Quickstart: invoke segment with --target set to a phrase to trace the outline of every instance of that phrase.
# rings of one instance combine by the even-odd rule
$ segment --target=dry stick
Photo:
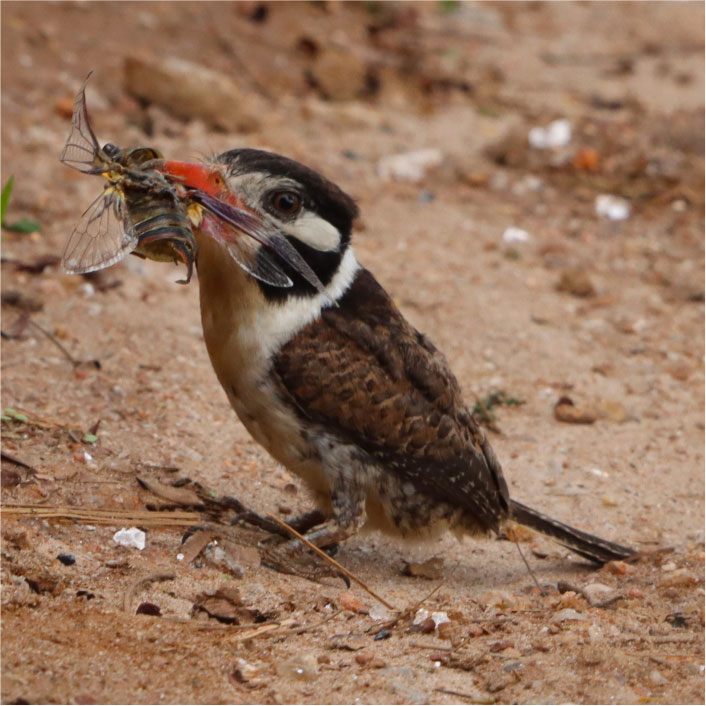
[[[333,619],[343,612],[343,609],[339,609],[319,622],[309,626],[306,626],[296,631],[296,635],[300,635],[310,630],[316,629],[320,627],[324,624]]]
[[[466,699],[472,703],[477,704],[495,704],[495,699],[491,696],[485,696],[479,693],[477,694],[468,694],[448,689],[440,688],[435,688],[434,691]]]
[[[146,526],[171,526],[188,527],[198,523],[201,519],[201,515],[195,512],[173,511],[168,512],[152,511],[94,510],[83,509],[72,506],[56,506],[9,504],[1,504],[0,513],[3,518],[16,516],[69,519],[85,523],[111,525],[118,526],[128,524],[138,524]]]
[[[456,570],[460,564],[458,561],[456,564],[434,589],[414,605],[414,607],[408,612],[416,614],[420,607],[438,591],[448,580],[453,574]]]
[[[524,555],[520,547],[519,543],[515,538],[515,543],[519,553],[530,575],[539,591],[542,596],[546,595],[544,590],[539,583],[534,573]]]
[[[49,339],[53,343],[56,345],[71,363],[73,367],[77,367],[81,361],[77,361],[63,345],[57,340],[55,336],[50,333],[34,321],[30,320],[28,323],[37,329]]]
[[[324,560],[360,586],[372,596],[390,610],[399,610],[374,592],[360,579],[327,554],[323,550],[316,546],[294,529],[280,519],[271,514],[267,514],[267,518],[279,525],[284,529],[295,537]]]

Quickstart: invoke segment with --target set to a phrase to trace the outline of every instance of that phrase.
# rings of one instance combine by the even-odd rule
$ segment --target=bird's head
[[[200,247],[206,244],[207,249],[221,248],[223,257],[227,258],[226,250],[245,271],[269,301],[281,301],[293,297],[307,297],[328,289],[339,271],[349,249],[352,226],[358,211],[354,201],[338,187],[315,171],[295,161],[273,153],[254,149],[235,149],[222,154],[209,163],[199,164],[165,161],[161,170],[191,192],[191,198],[197,205],[189,210]]]

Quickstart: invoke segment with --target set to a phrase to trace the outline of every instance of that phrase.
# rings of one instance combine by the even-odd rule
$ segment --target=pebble
[[[579,620],[583,620],[584,618],[583,614],[575,610],[570,608],[566,608],[554,614],[551,620],[554,623],[559,623],[567,621]]]
[[[553,121],[544,127],[538,126],[531,128],[528,134],[528,141],[531,147],[537,149],[554,149],[567,146],[571,142],[572,132],[571,123],[565,119],[558,119]]]
[[[528,242],[531,238],[529,234],[526,230],[512,226],[505,229],[502,236],[503,243],[515,243]]]
[[[447,612],[432,612],[431,614],[425,609],[419,609],[415,615],[413,623],[415,625],[420,625],[431,619],[434,624],[434,628],[436,628],[441,624],[450,622]]]
[[[367,606],[356,596],[349,592],[343,592],[338,596],[337,603],[341,609],[351,611],[360,614],[368,614],[369,611]]]
[[[134,548],[140,550],[144,550],[146,543],[146,533],[134,527],[127,529],[123,528],[115,533],[113,536],[113,540],[118,544],[122,546]]]
[[[596,197],[594,207],[597,214],[611,220],[625,220],[630,216],[631,210],[630,202],[620,197],[608,194],[601,194]]]
[[[593,583],[584,587],[582,592],[592,607],[606,602],[616,595],[613,588],[600,583]]]
[[[67,566],[75,565],[76,561],[75,557],[71,554],[66,553],[62,553],[57,556],[57,559],[63,564]]]
[[[378,163],[378,175],[382,180],[418,183],[424,179],[428,171],[441,165],[443,161],[443,153],[437,149],[425,149],[392,155],[382,158]]]

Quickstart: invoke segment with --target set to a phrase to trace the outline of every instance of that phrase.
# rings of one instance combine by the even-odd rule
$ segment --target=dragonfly
[[[152,166],[164,158],[155,148],[142,147],[126,150],[110,143],[100,146],[90,123],[85,95],[88,76],[75,98],[70,133],[60,157],[61,162],[84,173],[102,176],[106,181],[103,191],[84,212],[70,236],[63,253],[62,262],[65,271],[72,274],[86,273],[102,269],[116,263],[131,253],[157,260],[183,261],[187,268],[187,275],[183,283],[190,281],[196,256],[197,246],[184,203],[179,199],[175,186]]]
[[[189,269],[184,284],[190,280],[198,249],[192,226],[202,224],[204,209],[218,218],[220,227],[205,229],[206,234],[221,241],[241,268],[257,279],[272,286],[286,288],[293,286],[293,281],[281,267],[284,262],[322,293],[324,288],[318,277],[283,234],[269,232],[247,210],[229,203],[211,190],[205,191],[185,182],[183,166],[200,172],[209,169],[208,165],[169,161],[155,148],[143,147],[126,150],[110,143],[100,146],[91,126],[86,105],[85,91],[90,73],[75,99],[70,133],[60,158],[61,162],[86,174],[101,175],[106,181],[103,192],[85,211],[67,242],[62,261],[65,271],[78,274],[102,269],[118,262],[130,253],[156,260],[181,260]]]

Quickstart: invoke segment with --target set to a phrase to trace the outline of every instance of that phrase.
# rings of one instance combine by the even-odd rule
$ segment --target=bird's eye
[[[271,203],[276,211],[283,215],[290,216],[294,215],[300,210],[301,204],[301,199],[298,194],[290,191],[279,191],[271,195]]]

